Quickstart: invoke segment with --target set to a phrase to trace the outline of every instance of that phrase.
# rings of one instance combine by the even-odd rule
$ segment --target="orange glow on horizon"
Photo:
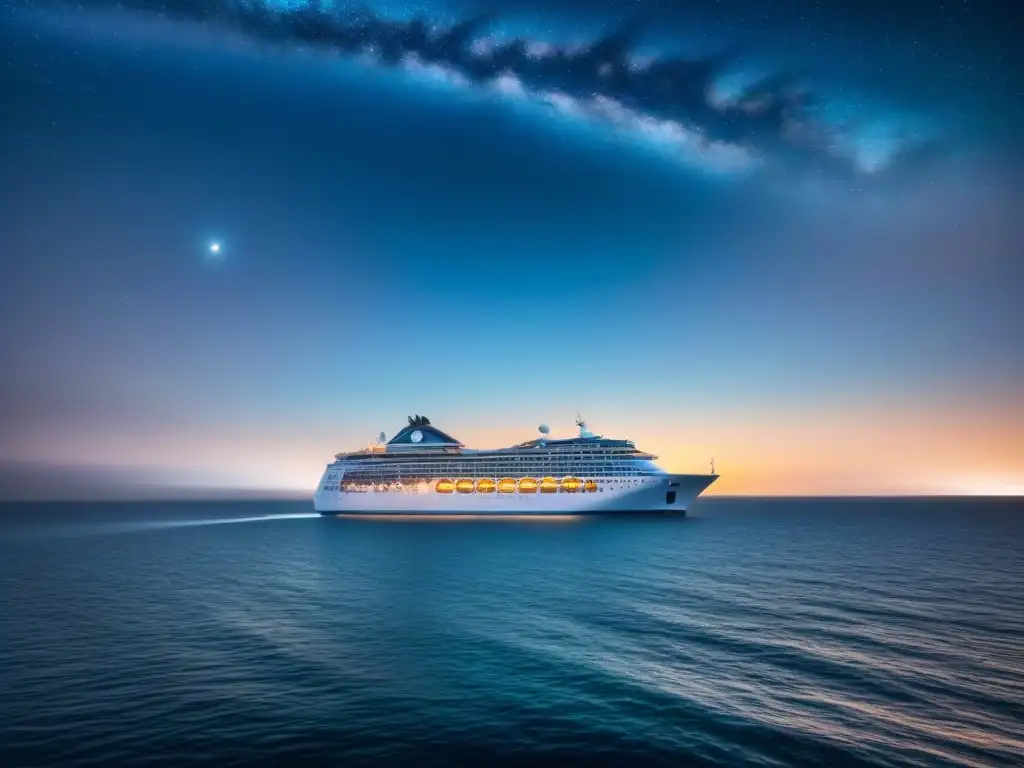
[[[596,433],[633,440],[638,448],[658,455],[658,464],[669,472],[708,474],[713,456],[720,476],[706,495],[1024,495],[1024,408],[1015,403],[982,402],[971,405],[916,401],[912,404],[857,404],[844,407],[818,405],[801,408],[729,408],[727,403],[695,414],[664,414],[653,405],[590,423]],[[311,494],[326,465],[339,450],[364,442],[364,429],[312,420],[306,424],[161,425],[159,434],[134,425],[106,434],[94,427],[76,432],[66,426],[59,440],[41,442],[27,459],[50,464],[117,471],[136,478],[151,475],[157,485],[213,490],[234,488],[268,493]],[[504,447],[533,437],[532,427],[518,426],[526,417],[509,413],[505,423],[489,426],[473,413],[436,414],[431,420],[473,448]],[[553,425],[554,437],[576,434],[571,424]],[[139,455],[147,456],[146,466],[139,467]],[[88,466],[81,463],[83,454],[91,457]]]

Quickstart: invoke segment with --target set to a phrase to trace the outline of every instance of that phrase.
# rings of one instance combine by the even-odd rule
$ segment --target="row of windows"
[[[640,476],[657,475],[661,473],[649,467],[633,464],[590,466],[578,464],[546,464],[531,468],[517,468],[511,472],[509,467],[491,466],[481,466],[470,468],[464,466],[450,465],[439,467],[408,466],[399,468],[379,467],[358,467],[345,469],[345,479],[374,481],[378,479],[387,481],[404,480],[435,479],[441,476],[449,476],[479,478],[497,478],[509,475],[533,474],[541,476],[549,476],[562,477],[572,475],[582,475],[591,477]]]
[[[456,467],[471,471],[479,467],[486,466],[507,467],[509,471],[516,472],[533,467],[554,465],[561,466],[592,466],[597,467],[606,466],[647,465],[653,460],[649,457],[639,457],[627,456],[603,458],[587,457],[559,457],[555,456],[518,460],[499,458],[478,459],[470,461],[453,457],[446,457],[435,460],[426,460],[411,457],[401,461],[337,460],[335,464],[346,469],[365,468],[393,468],[426,467],[433,471],[440,471],[442,467]]]
[[[471,471],[475,468],[492,466],[505,467],[515,470],[531,467],[552,465],[563,466],[639,466],[648,463],[648,459],[625,457],[614,459],[596,460],[587,458],[574,460],[560,457],[550,457],[531,461],[514,462],[498,459],[479,460],[470,462],[456,459],[449,459],[441,461],[425,461],[413,459],[404,461],[380,462],[358,461],[338,462],[348,468],[390,468],[427,467],[434,471],[444,467],[459,467]]]
[[[341,465],[371,467],[377,466],[388,467],[397,467],[415,465],[434,467],[441,465],[452,465],[460,467],[474,467],[482,464],[495,465],[506,467],[534,467],[540,464],[558,463],[587,464],[603,464],[652,461],[654,457],[643,455],[621,454],[616,456],[535,456],[513,457],[496,456],[474,457],[449,456],[427,457],[412,456],[386,459],[379,457],[362,459],[343,457],[336,460]]]
[[[412,458],[406,452],[380,453],[371,454],[367,453],[354,454],[350,457],[354,460],[370,461],[397,462],[412,460],[423,461],[449,460],[454,456],[463,461],[499,460],[504,461],[533,461],[549,459],[564,459],[572,457],[593,458],[619,457],[624,458],[649,458],[648,454],[634,450],[562,450],[537,453],[512,454],[502,453],[458,453],[452,452],[429,455],[419,455]]]
[[[656,478],[640,478],[607,480],[565,478],[560,481],[554,478],[521,478],[517,480],[509,478],[498,480],[487,478],[475,481],[467,478],[457,480],[443,479],[432,481],[424,479],[407,479],[400,482],[369,482],[349,481],[347,477],[341,484],[328,483],[321,487],[323,491],[341,491],[347,493],[390,492],[407,493],[478,494],[505,493],[581,493],[602,492],[606,489],[613,491],[634,487],[650,482],[656,482]]]

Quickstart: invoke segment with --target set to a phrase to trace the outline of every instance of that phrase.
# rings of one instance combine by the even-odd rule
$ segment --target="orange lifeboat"
[[[584,491],[589,493],[597,491],[597,485],[596,481],[592,480],[587,480],[584,484]]]
[[[451,479],[439,479],[436,483],[435,488],[438,493],[450,494],[454,492],[455,485]]]
[[[485,478],[477,481],[476,486],[476,491],[479,493],[491,493],[495,492],[496,485],[494,480],[489,478]]]
[[[518,489],[520,493],[537,493],[538,483],[536,479],[528,477],[519,479],[518,484]]]
[[[473,481],[469,479],[459,479],[455,485],[457,491],[462,494],[468,494],[473,492],[475,488],[475,485]]]
[[[497,482],[497,491],[500,493],[513,493],[516,489],[516,483],[514,479],[510,478],[503,478]]]
[[[563,492],[574,493],[578,492],[582,486],[582,481],[579,479],[572,476],[563,478],[560,484],[561,489]]]
[[[544,477],[540,483],[540,489],[541,493],[555,493],[558,489],[558,482],[552,477]]]

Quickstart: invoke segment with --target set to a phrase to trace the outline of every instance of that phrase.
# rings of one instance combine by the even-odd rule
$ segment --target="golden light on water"
[[[580,515],[538,515],[492,514],[385,514],[340,513],[328,516],[339,519],[357,520],[375,523],[380,522],[396,522],[400,521],[409,522],[450,522],[461,521],[472,522],[528,521],[547,524],[554,523],[563,523],[584,520],[586,516]]]

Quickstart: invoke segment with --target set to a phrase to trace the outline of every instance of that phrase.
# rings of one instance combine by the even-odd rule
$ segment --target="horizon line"
[[[0,505],[25,504],[78,504],[159,502],[170,503],[221,502],[231,503],[238,502],[313,502],[312,494],[276,494],[238,493],[224,492],[211,495],[197,495],[163,496],[157,495],[139,496],[20,498],[0,498]],[[718,494],[699,497],[694,503],[721,500],[802,501],[825,500],[961,500],[1024,500],[1024,493],[994,493],[988,494],[966,493],[857,493],[835,494],[822,493],[814,494],[749,494]]]

